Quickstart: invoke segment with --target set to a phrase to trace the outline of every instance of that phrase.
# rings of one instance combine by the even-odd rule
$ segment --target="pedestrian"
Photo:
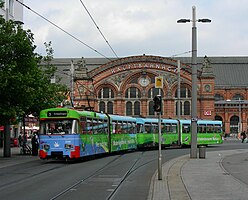
[[[21,147],[22,145],[22,143],[23,137],[21,132],[18,137],[18,146]]]
[[[243,144],[246,138],[246,134],[244,130],[242,133],[241,131],[241,136],[242,142]]]
[[[33,156],[37,156],[38,154],[38,146],[39,148],[38,136],[36,132],[33,134],[32,140],[31,138],[32,148],[32,154]]]

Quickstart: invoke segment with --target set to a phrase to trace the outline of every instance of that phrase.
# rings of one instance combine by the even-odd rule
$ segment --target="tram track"
[[[13,167],[9,167],[6,171],[2,172],[3,173],[4,173],[3,177],[9,174],[22,175],[24,175],[11,181],[6,183],[6,181],[2,186],[0,183],[0,191],[8,187],[14,186],[15,185],[20,184],[34,178],[43,174],[45,174],[52,171],[57,170],[64,167],[68,165],[68,163],[64,163],[54,166],[54,163],[51,168],[40,171],[36,173],[32,173],[28,171],[29,168],[33,168],[33,166],[17,165],[21,168],[17,170],[18,171],[13,170]],[[46,163],[42,164],[44,165],[48,164]],[[40,165],[36,166],[40,168]],[[3,171],[3,169],[1,170]],[[7,179],[6,177],[5,179]]]
[[[117,161],[124,162],[121,159],[123,155],[119,155],[119,156],[112,160],[107,163],[103,166],[86,177],[76,182],[65,189],[56,195],[49,199],[51,200],[62,199],[66,199],[70,196],[70,192],[76,192],[78,191],[80,187],[84,187],[83,184],[87,184],[91,182],[93,182],[100,179],[99,177],[107,177],[106,175],[106,171],[110,170],[107,168],[110,168],[114,166],[118,166],[121,164]],[[145,151],[142,151],[135,160],[131,163],[129,165],[123,174],[117,178],[117,175],[114,177],[118,180],[114,182],[116,183],[112,185],[113,187],[106,190],[110,193],[103,199],[109,200],[113,200],[116,196],[117,195],[119,190],[131,174],[150,163],[155,161],[158,158],[153,158],[143,163],[141,163],[142,159],[144,159],[144,157]]]
[[[59,198],[66,194],[67,193],[72,190],[79,185],[95,176],[100,172],[110,165],[115,162],[123,156],[121,155],[119,155],[119,156],[110,161],[100,168],[88,176],[84,178],[81,180],[80,180],[68,187],[67,188],[56,195],[54,197],[50,198],[50,200],[54,200]]]

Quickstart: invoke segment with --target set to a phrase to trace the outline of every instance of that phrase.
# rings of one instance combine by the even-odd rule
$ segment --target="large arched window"
[[[149,106],[148,111],[149,116],[150,115],[154,115],[155,114],[153,106],[154,106],[154,102],[153,101],[149,101],[148,108]]]
[[[183,85],[180,89],[180,114],[183,115],[190,115],[191,113],[191,108],[190,110],[191,104],[191,93],[190,89],[184,86]],[[178,88],[175,92],[175,98],[178,98],[177,91],[178,93]],[[177,101],[179,100],[176,100],[175,108],[176,110],[176,115],[177,113]]]
[[[215,98],[214,96],[215,100],[216,101],[224,100],[224,97],[223,96],[219,94],[215,94]]]
[[[125,94],[125,98],[140,98],[141,96],[140,90],[138,88],[134,87],[131,87],[127,89]]]
[[[101,101],[99,104],[99,111],[101,112],[105,112],[105,102]]]
[[[189,101],[185,101],[184,104],[184,115],[190,115],[190,102]]]
[[[238,131],[239,117],[235,115],[231,117],[230,120],[230,132],[233,133],[238,133],[239,129]]]
[[[148,98],[153,98],[157,95],[159,95],[159,91],[161,89],[157,88],[154,87],[154,88],[149,89],[148,94]],[[163,97],[163,92],[164,91],[160,91],[162,92],[160,95]]]
[[[180,98],[185,98],[183,99],[187,98],[185,99],[190,98],[191,98],[191,93],[190,89],[184,86],[180,87]],[[176,89],[175,94],[175,98],[176,98],[179,96],[177,95],[178,89]]]
[[[127,116],[131,116],[132,114],[132,101],[131,103],[130,101],[126,103],[126,114]]]
[[[235,94],[232,99],[233,100],[244,100],[244,97],[240,94]]]
[[[140,115],[140,102],[138,101],[137,100],[134,104],[134,115]]]
[[[114,93],[112,89],[108,87],[104,87],[100,89],[98,93],[98,99],[101,100],[99,104],[99,111],[102,112],[110,114],[113,114],[113,109],[114,109],[113,107]]]
[[[107,113],[109,114],[113,114],[113,102],[110,102],[110,100],[107,104]]]
[[[141,98],[141,93],[139,89],[135,87],[131,87],[127,89],[125,93],[126,103],[126,115],[131,116],[139,116],[140,114],[140,103],[139,99]]]

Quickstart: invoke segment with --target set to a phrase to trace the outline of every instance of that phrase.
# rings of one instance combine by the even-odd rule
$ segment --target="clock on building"
[[[150,81],[149,78],[145,77],[141,77],[139,80],[139,84],[144,87],[147,87],[145,86],[149,85]]]
[[[204,88],[205,90],[205,92],[211,92],[211,86],[208,84],[206,84]]]

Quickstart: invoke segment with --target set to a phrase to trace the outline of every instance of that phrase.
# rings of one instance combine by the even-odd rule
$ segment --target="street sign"
[[[155,88],[163,88],[163,77],[155,77]]]

